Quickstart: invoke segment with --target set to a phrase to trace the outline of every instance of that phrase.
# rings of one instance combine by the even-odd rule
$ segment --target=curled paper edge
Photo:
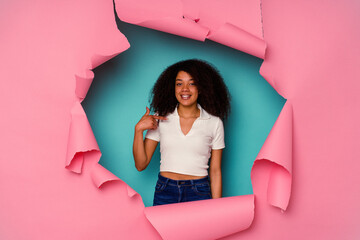
[[[130,47],[130,45],[126,40],[127,45],[118,47],[113,53],[107,54],[94,54],[91,58],[91,69],[93,69],[104,63],[109,60],[113,58],[122,52],[126,50]]]
[[[281,209],[284,211],[287,209],[288,204],[290,197],[291,191],[292,177],[290,173],[283,167],[276,164],[275,163],[272,167],[269,178],[267,192],[267,200],[268,204],[272,205]]]
[[[209,33],[209,29],[196,23],[196,22],[187,18],[177,18],[165,17],[167,18],[150,20],[146,21],[136,24],[137,25],[153,29],[172,34],[200,41],[205,41],[206,37]]]
[[[109,54],[102,53],[102,54],[95,53],[90,57],[90,61],[87,66],[83,68],[79,67],[74,76],[75,80],[75,101],[70,111],[70,115],[71,117],[68,136],[65,167],[69,170],[76,173],[81,173],[85,153],[92,151],[97,151],[101,154],[100,150],[84,110],[81,103],[86,96],[94,77],[92,69],[96,67],[128,49],[130,45],[125,36],[122,37],[126,40],[121,42],[120,46],[112,46],[112,49]]]
[[[85,68],[79,68],[74,76],[75,78],[75,95],[76,99],[71,109],[70,114],[71,118],[70,123],[66,156],[66,162],[65,167],[71,171],[81,174],[81,170],[84,159],[84,153],[91,151],[97,151],[101,153],[90,125],[85,112],[81,104],[87,93],[90,87],[94,77],[94,73],[90,68],[94,68],[114,57],[124,51],[128,49],[130,45],[125,36],[122,37],[126,40],[120,42],[120,46],[113,46],[109,54],[104,53],[100,54],[96,53],[92,55],[88,64]]]
[[[96,163],[93,167],[92,171],[91,172],[91,178],[93,182],[97,188],[101,188],[102,185],[107,182],[115,181],[119,181],[120,179],[112,173],[106,169],[101,165],[98,163]]]
[[[96,141],[89,122],[79,100],[75,102],[71,110],[71,120],[69,130],[67,151],[65,167],[70,170],[77,173],[81,173],[81,169],[83,162],[83,157],[86,152],[93,151],[100,151],[100,150]]]
[[[84,157],[87,153],[95,151],[100,153],[98,161],[100,160],[101,152],[99,148],[94,135],[84,111],[79,101],[76,101],[71,112],[72,118],[69,133],[67,154],[65,167],[69,170],[76,173],[80,174],[82,171],[82,166],[84,161]],[[119,178],[99,164],[100,163],[96,163],[90,174],[93,181],[96,187],[100,188],[104,183],[112,181],[122,181]],[[127,188],[128,196],[131,198],[137,194],[133,189],[126,184]]]
[[[293,127],[292,118],[292,106],[288,99],[267,138],[256,159],[251,171],[252,173],[258,164],[263,161],[268,161],[274,164],[272,167],[268,181],[267,192],[267,200],[270,205],[277,207],[285,211],[288,206],[291,194],[292,174],[292,131]],[[253,176],[251,176],[253,183]]]
[[[120,181],[121,183],[126,185],[127,192],[129,197],[131,198],[137,195],[141,196],[127,184],[111,172],[98,163],[96,163],[93,167],[92,171],[91,172],[91,178],[94,184],[97,188],[101,188],[105,183],[109,183],[115,181]]]
[[[66,168],[71,171],[80,174],[86,153],[94,151],[101,153],[93,132],[81,103],[86,96],[89,89],[94,78],[94,73],[90,68],[94,68],[114,57],[130,47],[129,43],[124,36],[125,40],[120,42],[120,46],[112,46],[112,49],[109,54],[98,54],[96,53],[91,56],[88,66],[81,70],[78,69],[75,75],[75,101],[70,111],[70,116],[71,116],[67,146],[65,165]]]
[[[84,76],[75,75],[76,82],[76,86],[75,93],[76,95],[79,99],[81,101],[85,98],[88,91],[90,87],[94,77],[94,75],[93,71],[89,70],[86,70]]]
[[[182,14],[177,10],[172,9],[169,13],[162,14],[157,18],[152,14],[143,6],[134,4],[130,7],[120,0],[117,0],[115,6],[119,19],[124,22],[149,28],[184,37],[201,41],[208,39],[238,50],[252,55],[265,60],[266,42],[258,37],[228,22],[224,23],[218,30],[212,30],[200,24],[198,16],[200,9],[196,9],[193,13],[186,4],[182,3]],[[148,15],[148,19],[145,17],[136,20],[129,17],[129,12],[136,11],[136,10],[143,13],[144,15]]]
[[[264,40],[259,38],[240,28],[232,24],[227,22],[228,23],[223,24],[219,29],[213,32],[211,30],[207,38],[208,39],[214,41],[227,46],[249,54],[257,57],[263,59],[265,59],[266,44]]]
[[[243,196],[228,197],[206,200],[155,206],[145,208],[145,215],[151,223],[157,230],[163,239],[181,240],[184,239],[190,240],[209,239],[218,239],[244,230],[250,227],[254,218],[254,195],[241,195]],[[187,231],[177,231],[179,226],[181,226]],[[191,221],[188,220],[191,214]],[[195,222],[202,224],[192,224]]]
[[[208,36],[209,29],[196,23],[196,21],[188,18],[184,18],[182,12],[182,5],[181,1],[174,1],[171,3],[174,7],[166,10],[161,10],[147,3],[140,4],[135,2],[120,0],[115,1],[115,6],[116,12],[120,20],[124,22],[144,27],[180,36],[200,41],[205,41],[207,34]],[[137,16],[136,11],[142,13],[143,16]],[[164,1],[163,4],[170,4],[169,2]],[[132,14],[138,17],[134,18],[130,16]],[[165,9],[170,6],[166,5]]]

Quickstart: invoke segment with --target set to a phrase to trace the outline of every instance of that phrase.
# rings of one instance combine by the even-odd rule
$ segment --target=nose
[[[183,84],[182,89],[184,91],[188,91],[189,90],[189,86],[187,84]]]

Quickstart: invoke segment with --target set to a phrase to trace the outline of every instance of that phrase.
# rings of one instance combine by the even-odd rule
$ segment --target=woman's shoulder
[[[203,110],[202,108],[203,114],[202,118],[205,119],[209,120],[211,122],[218,124],[218,123],[222,123],[222,121],[220,117],[213,115],[209,113],[204,109]]]
[[[217,129],[217,128],[222,127],[223,127],[223,122],[221,118],[213,115],[212,114],[211,118],[213,126]]]
[[[204,121],[208,124],[205,125],[208,127],[206,127],[212,134],[216,134],[216,133],[219,129],[223,129],[223,122],[220,117],[213,115],[208,113],[208,118]]]

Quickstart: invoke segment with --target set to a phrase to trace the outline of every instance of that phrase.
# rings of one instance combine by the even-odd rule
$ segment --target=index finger
[[[153,118],[161,120],[167,120],[167,118],[163,116],[159,116],[153,115]]]

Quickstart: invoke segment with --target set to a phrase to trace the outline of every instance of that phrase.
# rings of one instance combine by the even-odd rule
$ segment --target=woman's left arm
[[[211,190],[212,198],[221,198],[222,196],[222,180],[221,167],[222,153],[222,149],[213,149],[211,153],[210,167],[209,172],[210,178]]]

